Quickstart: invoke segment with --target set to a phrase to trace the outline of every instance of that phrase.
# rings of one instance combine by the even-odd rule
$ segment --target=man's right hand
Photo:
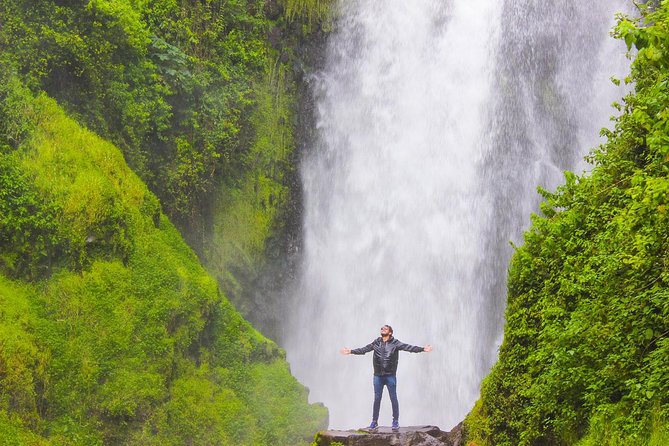
[[[340,349],[340,353],[344,355],[348,355],[351,354],[351,349],[349,348],[343,347],[345,348]]]

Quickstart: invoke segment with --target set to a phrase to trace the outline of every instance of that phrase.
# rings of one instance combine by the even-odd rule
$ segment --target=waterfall
[[[625,7],[625,1],[453,0],[342,0],[335,31],[329,36],[326,67],[314,75],[313,92],[317,106],[318,142],[306,153],[301,166],[304,196],[304,253],[299,289],[285,306],[286,312],[283,340],[294,375],[310,388],[310,400],[323,402],[330,410],[330,428],[363,427],[372,419],[372,356],[340,356],[339,347],[362,347],[376,338],[383,323],[393,325],[396,338],[413,345],[433,344],[433,353],[401,353],[397,375],[401,425],[432,424],[449,429],[463,419],[478,397],[480,384],[495,360],[503,329],[506,269],[512,251],[509,240],[519,243],[538,202],[537,185],[552,189],[562,181],[564,169],[583,171],[583,156],[598,143],[598,129],[609,124],[610,103],[624,93],[609,81],[610,76],[622,73],[627,64],[624,46],[609,37],[615,12]],[[389,425],[391,417],[388,396],[385,392],[379,423]]]

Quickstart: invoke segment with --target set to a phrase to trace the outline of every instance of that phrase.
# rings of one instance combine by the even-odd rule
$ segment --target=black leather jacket
[[[374,375],[380,376],[387,375],[395,375],[397,370],[399,354],[400,350],[416,353],[425,351],[423,347],[405,344],[391,336],[387,342],[384,342],[380,336],[371,343],[363,347],[351,350],[351,354],[362,355],[374,350],[373,361],[374,371]]]

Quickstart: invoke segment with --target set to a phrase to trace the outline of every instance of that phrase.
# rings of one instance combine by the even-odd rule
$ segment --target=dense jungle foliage
[[[36,99],[14,78],[3,78],[0,155],[0,403],[0,444],[88,445],[101,444],[300,444],[324,424],[327,415],[324,407],[308,405],[306,391],[290,374],[281,349],[254,330],[219,292],[217,285],[160,209],[159,201],[127,166],[118,149],[69,118],[54,100],[41,93]]]
[[[128,164],[159,198],[162,208],[238,306],[249,300],[247,290],[261,273],[267,256],[268,240],[281,237],[294,180],[296,81],[299,75],[301,43],[315,34],[328,14],[329,0],[198,0],[179,2],[172,0],[39,0],[11,0],[0,2],[0,64],[18,74],[23,83],[33,92],[43,91],[56,100],[75,119],[121,149]]]
[[[324,425],[328,412],[321,406],[307,404],[306,391],[291,375],[281,350],[251,327],[230,304],[219,286],[233,283],[238,291],[259,272],[270,240],[280,230],[281,214],[289,199],[290,160],[294,153],[296,56],[299,40],[310,34],[326,14],[328,2],[313,0],[136,1],[132,0],[40,1],[0,1],[0,444],[22,445],[169,444],[301,444]],[[216,226],[227,232],[216,236],[222,247],[211,256],[206,251]],[[209,276],[191,248],[195,248],[201,259],[216,258],[208,266],[217,277]],[[247,280],[221,279],[233,268]]]
[[[669,177],[669,1],[663,0],[644,8],[641,20],[621,17],[613,34],[637,50],[629,78],[634,90],[617,107],[621,114],[615,121],[615,130],[603,130],[608,141],[592,153],[593,172],[582,176],[566,173],[566,183],[553,193],[543,191],[542,216],[533,216],[532,224],[510,264],[505,334],[498,362],[483,383],[481,398],[466,421],[470,439],[478,445],[669,445]]]

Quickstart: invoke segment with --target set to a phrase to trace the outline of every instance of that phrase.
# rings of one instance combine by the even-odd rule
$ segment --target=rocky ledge
[[[318,433],[315,439],[315,444],[319,446],[333,446],[337,445],[354,446],[463,446],[461,425],[459,425],[450,432],[445,432],[434,426],[415,426],[401,427],[398,431],[394,431],[389,427],[380,427],[376,430],[372,431],[365,429],[343,431],[339,430],[329,430]]]

